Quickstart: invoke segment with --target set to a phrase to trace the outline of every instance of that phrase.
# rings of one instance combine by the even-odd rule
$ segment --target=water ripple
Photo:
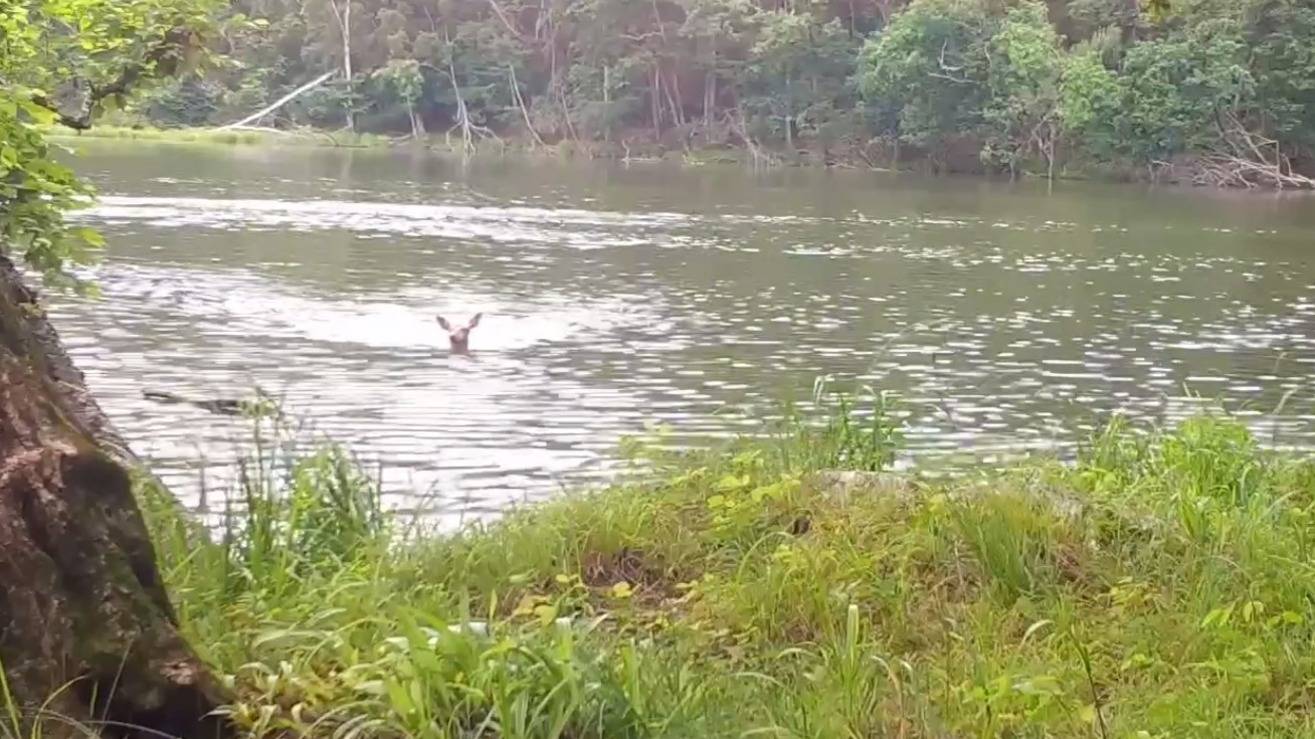
[[[607,473],[619,438],[664,422],[679,430],[672,444],[697,443],[749,430],[783,393],[806,394],[820,375],[898,391],[904,396],[910,464],[962,458],[1004,459],[1034,451],[1067,454],[1111,411],[1160,420],[1181,418],[1217,397],[1239,411],[1275,447],[1315,444],[1315,399],[1307,379],[1315,357],[1315,285],[1310,284],[1306,216],[1267,204],[1149,199],[1132,190],[1098,190],[1069,195],[985,189],[970,197],[944,182],[922,187],[832,179],[766,187],[742,175],[610,172],[579,164],[523,170],[451,170],[410,163],[430,181],[366,162],[345,174],[320,173],[344,165],[338,153],[306,153],[232,162],[177,153],[164,162],[91,155],[85,165],[110,195],[80,217],[106,230],[114,249],[93,273],[104,294],[99,302],[59,296],[52,312],[93,389],[132,443],[194,505],[218,506],[233,456],[249,433],[243,424],[190,407],[144,401],[144,388],[200,397],[236,397],[259,385],[314,422],[305,431],[346,441],[381,472],[394,506],[483,515]],[[466,316],[486,314],[472,338],[474,357],[450,356],[434,315]],[[283,173],[307,167],[302,180]]]

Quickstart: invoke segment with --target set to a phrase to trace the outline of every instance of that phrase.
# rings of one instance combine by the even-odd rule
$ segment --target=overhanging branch
[[[32,96],[32,102],[56,114],[61,125],[77,130],[91,129],[94,110],[104,100],[113,96],[126,94],[148,74],[171,74],[177,70],[186,50],[199,44],[199,38],[191,29],[175,28],[166,33],[160,44],[148,51],[141,60],[125,66],[115,78],[104,84],[96,85],[76,76],[59,86],[53,96],[38,95]]]

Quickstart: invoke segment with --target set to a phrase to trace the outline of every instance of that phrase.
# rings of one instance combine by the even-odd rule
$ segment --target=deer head
[[[442,316],[437,316],[437,322],[448,333],[450,349],[455,352],[464,353],[468,352],[469,332],[479,325],[482,313],[476,313],[464,326],[454,327]]]

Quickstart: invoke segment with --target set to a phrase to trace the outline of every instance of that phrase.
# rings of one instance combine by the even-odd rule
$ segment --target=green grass
[[[51,126],[45,131],[49,137],[60,142],[81,139],[101,139],[171,143],[231,145],[263,145],[368,148],[393,145],[393,139],[383,135],[303,130],[276,132],[267,130],[202,128],[163,129],[144,126],[98,125],[90,129],[79,131],[59,126]]]
[[[611,142],[566,139],[542,145],[523,135],[477,139],[468,150],[459,136],[434,131],[416,140],[400,134],[354,133],[306,127],[280,131],[258,128],[233,130],[209,127],[159,128],[128,115],[119,115],[81,131],[58,125],[45,127],[44,133],[55,142],[67,144],[82,139],[134,141],[177,144],[363,148],[416,147],[452,156],[490,157],[508,155],[533,158],[624,160],[627,152],[619,145]],[[675,162],[687,166],[756,165],[745,149],[716,146],[704,149],[666,150],[652,142],[631,152],[632,161]],[[770,165],[859,167],[888,172],[926,173],[925,162],[906,163],[902,168],[889,163],[887,168],[842,150],[830,151],[826,162],[814,152],[797,152],[793,155],[771,150]],[[1140,168],[1075,161],[1054,174],[1060,180],[1123,182],[1144,180],[1147,174]],[[1021,173],[1032,178],[1045,178],[1041,169]]]
[[[827,496],[809,474],[820,469],[879,469],[888,463],[899,435],[882,402],[843,406],[827,419],[794,412],[763,438],[713,451],[675,455],[633,445],[644,464],[614,487],[524,508],[493,525],[432,537],[381,513],[374,481],[336,447],[299,452],[265,440],[245,468],[245,496],[212,546],[195,546],[195,532],[159,496],[144,496],[174,598],[191,640],[235,687],[234,721],[253,736],[408,737],[1315,737],[1315,566],[1315,463],[1262,451],[1242,426],[1222,417],[1197,417],[1172,430],[1139,432],[1117,423],[1092,440],[1075,466],[1036,461],[912,486],[910,495]]]
[[[367,148],[398,146],[419,147],[446,155],[483,157],[509,155],[569,159],[580,157],[591,158],[620,158],[620,153],[599,145],[583,144],[569,140],[541,146],[523,137],[478,139],[468,151],[459,137],[434,132],[418,140],[397,136],[304,128],[282,131],[263,129],[243,129],[233,130],[207,127],[159,128],[148,125],[120,125],[106,121],[82,132],[62,126],[50,126],[45,129],[46,135],[54,141],[66,144],[83,139],[133,141],[170,144]]]

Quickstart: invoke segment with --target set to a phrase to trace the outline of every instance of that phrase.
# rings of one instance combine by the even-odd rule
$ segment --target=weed
[[[1297,737],[1313,735],[1315,576],[1309,553],[1315,530],[1315,464],[1263,451],[1237,422],[1219,417],[1194,418],[1173,429],[1134,430],[1117,422],[1098,435],[1071,467],[1044,460],[923,485],[908,500],[877,496],[834,500],[807,491],[798,481],[821,468],[884,469],[897,449],[898,431],[885,398],[870,395],[788,416],[771,433],[714,450],[678,452],[637,444],[643,467],[607,488],[512,512],[500,521],[439,538],[399,541],[379,502],[377,485],[339,448],[301,449],[265,436],[244,465],[244,490],[213,545],[197,545],[197,529],[177,522],[178,511],[144,493],[144,503],[187,634],[237,689],[229,714],[251,736],[434,737],[775,737],[964,736]],[[1054,490],[1077,500],[1077,507],[1058,505]]]

